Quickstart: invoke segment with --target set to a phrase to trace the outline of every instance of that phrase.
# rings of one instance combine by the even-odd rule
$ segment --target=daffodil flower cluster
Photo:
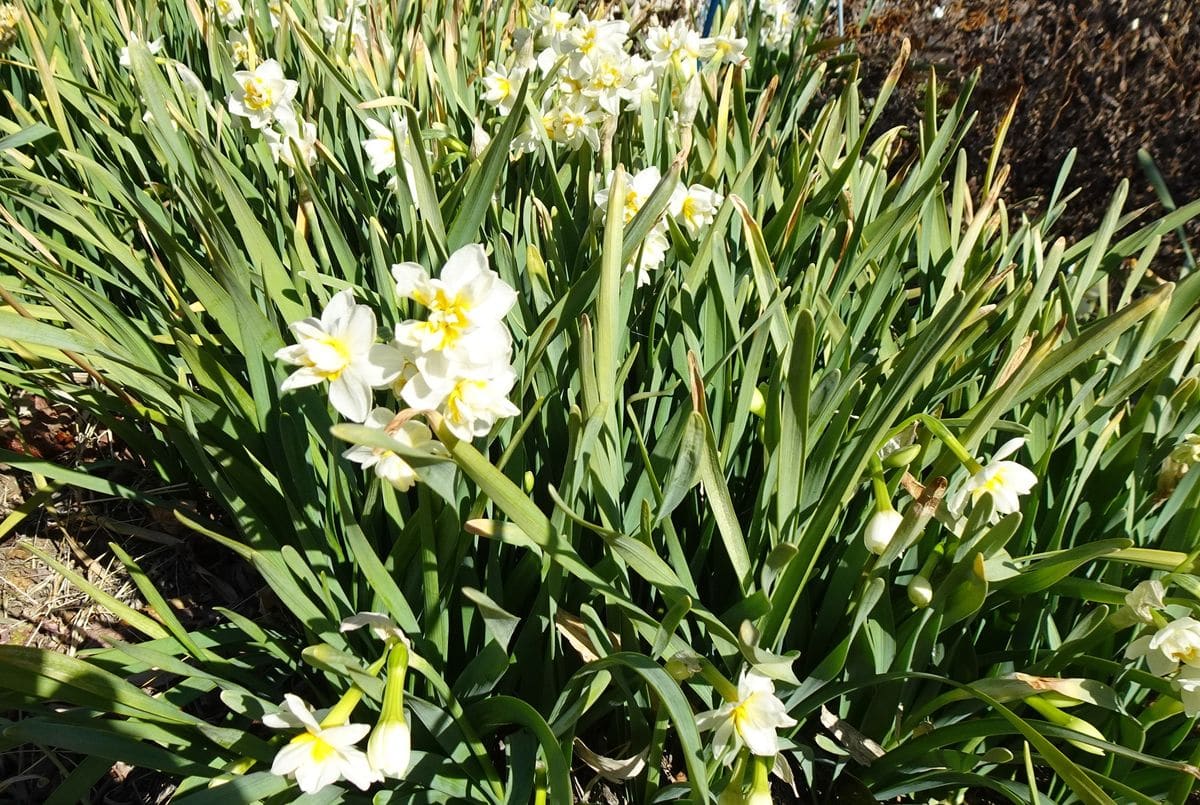
[[[351,288],[334,296],[319,318],[310,317],[290,325],[297,343],[277,350],[276,358],[297,368],[280,385],[284,392],[328,382],[329,401],[336,411],[349,420],[383,431],[405,448],[437,457],[446,455],[444,446],[434,439],[428,427],[412,419],[412,412],[397,414],[388,408],[373,406],[375,390],[388,389],[415,411],[436,411],[454,435],[466,441],[486,434],[499,419],[519,414],[519,409],[507,398],[517,379],[511,364],[512,338],[503,320],[516,301],[516,292],[490,268],[483,247],[473,243],[452,253],[436,279],[415,262],[393,265],[397,297],[414,302],[425,310],[424,319],[409,319],[396,325],[390,343],[378,343],[378,328],[374,310],[356,302]],[[358,444],[343,455],[404,492],[417,480],[417,472],[394,451]]]
[[[536,152],[547,141],[575,150],[586,146],[599,151],[603,132],[611,130],[623,110],[640,108],[643,100],[656,98],[665,81],[674,81],[675,91],[684,87],[698,74],[702,62],[714,64],[741,62],[746,41],[730,34],[705,39],[681,20],[666,28],[650,28],[641,43],[646,56],[635,53],[628,21],[616,19],[592,19],[582,12],[571,13],[539,2],[529,9],[530,27],[518,29],[512,37],[513,54],[507,64],[489,63],[481,78],[481,98],[504,117],[511,112],[523,81],[532,76],[537,81],[552,79],[551,87],[521,133],[513,141],[513,155]]]
[[[349,722],[349,717],[362,696],[361,690],[352,687],[332,709],[315,711],[295,694],[287,693],[278,712],[264,716],[263,724],[274,729],[301,729],[275,756],[271,769],[276,776],[293,777],[303,793],[313,794],[344,779],[363,791],[388,778],[403,779],[410,764],[411,736],[404,710],[403,699],[409,652],[408,639],[390,618],[381,613],[363,612],[344,620],[340,626],[343,632],[366,627],[384,643],[384,657],[368,671],[373,676],[386,667],[383,708],[376,725]],[[366,753],[356,746],[369,733]]]
[[[760,37],[761,44],[769,50],[780,52],[787,51],[790,46],[794,33],[800,21],[796,0],[759,0],[758,6],[762,21]]]
[[[722,195],[707,187],[697,184],[689,186],[679,183],[672,190],[666,213],[656,221],[644,240],[639,251],[626,268],[630,271],[637,270],[639,287],[651,281],[651,273],[663,263],[669,246],[667,214],[690,236],[697,239],[706,227],[712,224],[724,199]],[[627,225],[633,220],[662,180],[661,172],[656,167],[648,167],[626,177],[623,207],[623,221]],[[612,177],[610,172],[604,187],[594,193],[594,201],[599,210],[605,210],[609,202]]]

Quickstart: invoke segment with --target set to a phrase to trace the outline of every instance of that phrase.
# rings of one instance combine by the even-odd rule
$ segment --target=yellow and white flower
[[[688,187],[679,186],[672,195],[669,207],[670,213],[685,231],[693,237],[698,237],[704,228],[712,224],[715,219],[718,210],[724,199],[722,195],[703,185],[694,184]]]
[[[481,96],[483,101],[494,107],[503,115],[508,115],[516,101],[522,83],[525,77],[525,71],[520,67],[509,68],[493,63],[488,65],[481,80],[483,85],[484,91]]]
[[[718,708],[697,715],[697,727],[702,731],[713,730],[713,752],[715,759],[730,766],[743,747],[747,747],[752,755],[772,757],[778,753],[777,730],[794,726],[798,723],[789,716],[781,700],[775,696],[773,680],[754,669],[743,670],[738,681],[737,702],[726,702]]]
[[[506,362],[511,341],[502,322],[517,300],[516,292],[489,267],[486,253],[480,244],[470,244],[459,249],[450,255],[438,278],[432,278],[419,264],[408,262],[392,266],[399,298],[414,300],[428,311],[425,321],[408,321],[396,327],[397,342],[415,347],[424,352],[447,352],[452,360],[468,361],[473,355],[487,355],[487,361],[502,353]]]
[[[236,26],[241,22],[244,12],[241,0],[214,0],[213,7],[218,17],[225,26]]]
[[[343,452],[343,457],[359,464],[363,470],[374,469],[376,476],[389,483],[400,492],[408,491],[419,479],[415,470],[403,457],[389,450],[363,445],[355,445]],[[449,456],[445,447],[434,438],[429,428],[421,422],[413,418],[393,426],[396,414],[389,409],[378,406],[369,413],[364,423],[367,427],[383,430],[401,445],[414,451],[442,457]],[[343,631],[349,628],[343,621]]]
[[[1146,635],[1132,642],[1126,649],[1126,659],[1145,657],[1150,671],[1157,676],[1166,677],[1183,667],[1200,671],[1200,622],[1190,617],[1181,617],[1164,626],[1152,635]]]
[[[295,118],[291,103],[298,90],[297,81],[285,79],[281,65],[273,58],[260,64],[253,70],[234,72],[234,78],[237,83],[237,89],[229,95],[228,104],[231,114],[247,118],[253,128],[261,129],[278,120],[283,121]]]
[[[395,168],[398,162],[403,166],[406,184],[411,194],[415,196],[415,176],[413,166],[398,151],[398,145],[402,148],[409,148],[412,143],[407,121],[397,113],[393,113],[387,123],[371,118],[366,118],[365,123],[371,136],[360,142],[368,158],[373,174],[377,176]],[[393,187],[397,179],[394,175],[388,182],[388,188]]]
[[[784,51],[789,47],[799,19],[794,0],[762,0],[760,5],[763,15],[763,22],[760,35],[762,44],[769,50]]]
[[[486,435],[498,419],[519,415],[520,409],[507,398],[516,382],[516,376],[505,360],[502,368],[497,368],[500,361],[491,366],[478,364],[466,366],[450,361],[444,353],[434,352],[424,356],[417,362],[421,371],[404,387],[403,398],[410,406],[422,410],[437,410],[452,433],[460,439],[467,440]]]
[[[659,267],[664,260],[670,245],[665,218],[660,218],[654,225],[626,268],[627,271],[638,271],[638,286],[649,284],[651,277],[650,272]],[[626,226],[632,221],[661,181],[661,174],[656,167],[648,167],[626,177],[623,219]],[[610,172],[605,186],[597,191],[593,197],[597,207],[604,211],[607,207],[612,181]]]
[[[1020,511],[1019,498],[1031,492],[1038,482],[1037,476],[1023,465],[1006,459],[1024,445],[1024,439],[1018,438],[1005,443],[994,455],[991,461],[973,474],[954,495],[949,504],[950,511],[957,515],[963,513],[967,501],[975,503],[986,493],[991,495],[993,503],[993,519]]]
[[[339,631],[343,632],[352,631],[362,628],[369,628],[374,636],[384,642],[390,644],[397,642],[408,643],[407,639],[399,625],[389,616],[384,613],[364,611],[343,619],[340,624]]]
[[[302,791],[309,794],[315,793],[343,778],[362,790],[367,790],[376,779],[366,754],[354,746],[371,731],[368,724],[344,724],[333,726],[322,726],[308,706],[294,694],[286,694],[284,703],[291,717],[264,718],[264,723],[275,728],[301,726],[305,729],[277,753],[270,771],[279,776],[293,776]]]
[[[232,64],[236,67],[250,65],[253,59],[254,48],[248,30],[235,30],[230,33],[226,41],[229,48]]]
[[[725,63],[732,64],[739,64],[747,60],[744,54],[748,41],[745,37],[738,37],[732,33],[726,31],[704,42],[706,55],[713,64]]]
[[[297,344],[279,349],[274,356],[285,363],[301,367],[284,380],[279,389],[284,392],[325,382],[329,382],[329,399],[334,408],[345,417],[356,422],[365,420],[371,409],[372,389],[388,386],[405,367],[405,356],[390,345],[376,343],[376,322],[373,310],[369,306],[355,304],[352,290],[346,290],[334,296],[319,318],[309,318],[293,323],[290,328],[297,338]]]

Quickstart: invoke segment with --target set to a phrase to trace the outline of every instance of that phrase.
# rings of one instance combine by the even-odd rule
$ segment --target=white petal
[[[286,776],[295,772],[311,763],[311,745],[307,743],[288,743],[276,755],[272,764],[271,772],[279,776]]]
[[[371,386],[349,368],[348,369],[329,385],[329,400],[334,409],[351,421],[358,423],[364,421],[371,409]]]
[[[490,272],[484,248],[479,244],[469,244],[460,248],[450,255],[440,274],[440,278],[447,288],[456,291],[473,282]]]
[[[304,367],[289,375],[280,385],[280,391],[285,392],[318,384],[324,379],[316,370],[310,367]]]
[[[1022,436],[1008,441],[1001,446],[992,457],[992,461],[999,461],[1004,459],[1016,452],[1025,445],[1025,440]]]

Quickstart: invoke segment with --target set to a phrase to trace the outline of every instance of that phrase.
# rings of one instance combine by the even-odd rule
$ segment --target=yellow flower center
[[[596,38],[596,29],[590,27],[583,32],[581,41],[578,47],[579,51],[585,55],[589,54],[595,47],[597,43]]]
[[[1003,489],[1007,486],[1005,469],[1002,466],[992,471],[987,478],[972,490],[972,500],[977,502],[984,492],[994,494],[998,491]]]
[[[1200,660],[1200,645],[1192,644],[1174,652],[1174,658],[1179,662],[1190,665],[1194,664]]]
[[[470,303],[461,296],[450,297],[443,288],[438,288],[431,297],[423,293],[414,294],[414,299],[430,310],[424,326],[428,332],[440,335],[440,342],[438,349],[443,350],[454,346],[470,324]]]
[[[624,206],[624,221],[627,225],[634,218],[640,209],[641,205],[641,200],[639,195],[636,190],[630,189],[626,191]]]
[[[327,760],[336,753],[337,749],[320,737],[309,732],[304,732],[292,739],[291,743],[298,745],[310,745],[309,750],[312,760],[317,763],[321,763]]]
[[[468,418],[462,407],[464,394],[466,389],[472,386],[478,389],[483,389],[488,381],[468,380],[460,380],[448,396],[445,403],[448,418],[455,422],[463,422]]]
[[[684,200],[681,207],[681,213],[686,220],[690,222],[693,222],[697,212],[697,205],[695,199],[688,195]]]
[[[323,337],[319,342],[333,350],[338,356],[340,363],[334,368],[320,368],[309,359],[309,365],[316,370],[321,377],[329,381],[336,380],[351,362],[351,355],[348,346],[340,339],[330,336]]]
[[[243,102],[246,107],[254,111],[262,111],[271,107],[274,102],[274,92],[261,77],[255,76],[246,80],[243,86],[244,96]]]
[[[494,82],[495,90],[500,94],[502,98],[505,98],[512,94],[512,89],[511,82],[506,78],[498,76],[494,78]]]
[[[751,718],[750,714],[751,704],[757,693],[753,693],[749,696],[740,702],[735,706],[731,715],[734,723],[734,728],[740,736],[743,732],[743,724]]]

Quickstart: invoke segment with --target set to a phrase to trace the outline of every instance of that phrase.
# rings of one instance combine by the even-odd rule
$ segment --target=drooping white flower
[[[710,188],[698,184],[694,184],[688,187],[679,186],[672,195],[669,207],[670,213],[687,233],[693,237],[698,237],[704,228],[711,225],[723,200],[723,196]]]
[[[376,778],[365,754],[354,746],[371,730],[367,724],[350,724],[322,727],[308,706],[294,694],[286,694],[285,703],[294,718],[304,727],[304,731],[295,737],[277,753],[271,768],[272,773],[284,777],[293,776],[302,791],[309,794],[315,793],[344,778],[361,790],[367,790]]]
[[[1157,676],[1165,677],[1184,667],[1200,670],[1200,622],[1190,617],[1181,617],[1164,626],[1152,635],[1146,635],[1132,642],[1126,649],[1126,659],[1145,657],[1150,671]]]
[[[128,40],[128,44],[119,51],[119,65],[124,68],[129,69],[131,65],[130,47],[134,47],[139,44],[143,44],[152,56],[157,54],[163,49],[165,39],[161,36],[154,40],[143,42],[137,34],[130,32]]]
[[[1192,718],[1200,714],[1200,670],[1185,666],[1174,680],[1174,685],[1180,693],[1186,716]]]
[[[367,46],[368,34],[365,15],[352,9],[347,18],[341,19],[328,15],[323,15],[319,21],[319,25],[327,40],[335,45],[347,42],[353,51]]]
[[[974,504],[985,492],[992,496],[994,510],[993,519],[1020,511],[1020,497],[1031,492],[1038,482],[1037,476],[1025,466],[1005,459],[1024,446],[1024,439],[1018,438],[1005,443],[995,454],[990,462],[972,475],[953,497],[949,506],[950,510],[958,515],[962,512],[968,499]]]
[[[363,470],[374,469],[375,474],[401,492],[408,491],[419,479],[415,470],[406,460],[396,453],[382,448],[363,445],[355,445],[343,452],[343,457],[360,464]],[[448,456],[445,447],[434,438],[429,428],[422,422],[412,419],[395,426],[390,425],[395,418],[394,412],[387,408],[377,407],[370,412],[364,423],[367,427],[383,430],[404,447],[433,456]]]
[[[244,12],[241,0],[214,0],[213,7],[222,23],[227,26],[236,26],[241,22]]]
[[[370,306],[355,304],[352,290],[346,290],[334,296],[319,318],[309,318],[293,323],[290,328],[297,338],[297,344],[279,349],[274,356],[278,359],[299,368],[280,384],[283,392],[328,381],[330,402],[339,413],[356,422],[362,422],[370,412],[372,389],[390,385],[404,368],[405,356],[390,345],[376,343],[376,322],[374,313]]]
[[[297,81],[285,79],[282,67],[276,60],[270,59],[260,64],[254,70],[234,72],[234,78],[237,83],[237,89],[227,97],[230,111],[234,115],[247,118],[253,128],[261,129],[275,121],[295,118],[291,103],[298,90]]]
[[[384,613],[364,611],[343,619],[340,624],[339,630],[343,632],[352,631],[365,627],[369,628],[375,637],[386,643],[397,642],[407,643],[407,639],[400,627],[392,618]]]
[[[298,121],[294,118],[279,119],[276,127],[263,129],[263,134],[269,146],[274,160],[293,169],[297,167],[296,154],[297,150],[304,165],[310,166],[315,163],[317,156],[317,131],[315,123],[308,121]]]
[[[726,765],[731,765],[743,746],[748,747],[752,754],[770,758],[779,752],[776,730],[794,726],[798,723],[789,716],[781,700],[775,696],[773,680],[754,669],[743,669],[738,682],[738,702],[726,702],[716,709],[697,715],[697,727],[702,731],[713,729],[713,756]]]
[[[406,775],[411,759],[411,732],[406,717],[382,719],[372,731],[368,740],[367,759],[373,771],[379,776],[394,779],[401,779]]]
[[[903,518],[900,512],[889,508],[875,513],[868,522],[864,537],[865,545],[872,554],[882,555],[891,543]]]
[[[1139,621],[1150,624],[1154,623],[1152,612],[1163,609],[1165,605],[1164,600],[1165,591],[1161,582],[1157,580],[1148,580],[1139,583],[1123,600]]]
[[[503,115],[508,115],[516,101],[522,83],[525,77],[525,71],[519,67],[509,68],[493,63],[488,65],[481,80],[484,90],[481,96],[484,101],[495,108]]]
[[[372,136],[360,142],[369,160],[373,174],[377,176],[396,167],[398,162],[403,166],[406,184],[412,195],[416,194],[414,168],[398,149],[411,147],[412,141],[407,121],[400,115],[394,112],[386,123],[372,118],[367,118],[364,122]],[[387,186],[393,187],[397,177],[392,177]]]
[[[428,311],[425,321],[411,321],[398,326],[396,336],[399,342],[412,345],[424,352],[451,352],[456,360],[467,360],[471,353],[493,356],[503,352],[506,361],[510,341],[502,321],[516,302],[516,292],[489,267],[486,253],[480,244],[472,244],[462,247],[450,255],[438,278],[433,278],[418,264],[409,262],[392,266],[399,298],[414,300]]]

